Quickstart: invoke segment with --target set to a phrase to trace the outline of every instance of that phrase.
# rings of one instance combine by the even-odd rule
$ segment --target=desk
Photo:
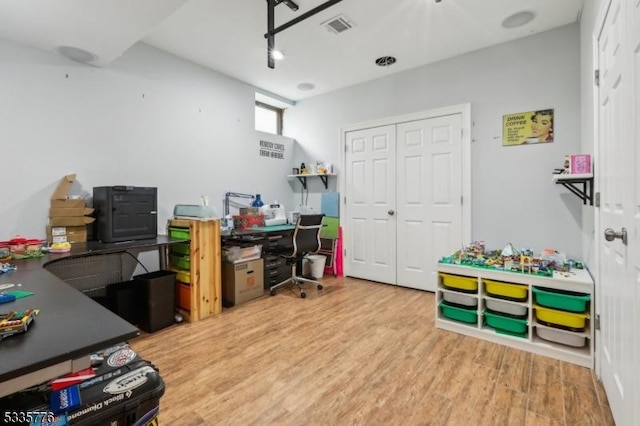
[[[278,255],[272,253],[285,251],[292,246],[292,241],[289,237],[295,229],[295,225],[276,225],[267,227],[259,227],[243,230],[226,231],[222,233],[223,242],[228,244],[241,243],[261,244],[263,246],[262,255],[264,262],[264,289],[268,289],[272,286],[290,278],[292,270],[290,266],[286,264],[286,260]],[[296,267],[301,269],[301,264]]]
[[[113,253],[136,247],[164,247],[180,240],[159,237],[155,239],[124,243],[104,244],[96,242],[74,245],[71,253],[59,254],[50,254],[40,258],[14,261],[19,270],[0,275],[0,283],[23,284],[15,289],[34,292],[34,295],[0,305],[1,312],[31,308],[40,309],[40,313],[25,333],[12,336],[0,341],[0,397],[14,393],[20,390],[69,373],[89,367],[89,354],[139,335],[138,329],[47,271],[42,267],[58,260],[104,253]]]

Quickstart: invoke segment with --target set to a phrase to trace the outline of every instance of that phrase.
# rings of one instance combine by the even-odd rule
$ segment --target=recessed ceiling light
[[[315,87],[315,85],[311,83],[301,83],[297,85],[297,89],[303,91],[309,91],[314,89]]]
[[[511,15],[504,19],[502,23],[502,27],[509,29],[520,27],[532,21],[535,17],[535,13],[531,11],[522,11]]]
[[[375,60],[375,64],[379,66],[388,66],[392,65],[396,62],[396,58],[391,56],[385,56],[378,58]]]
[[[284,59],[284,55],[281,51],[277,50],[273,50],[271,54],[273,59],[276,60],[280,60]]]
[[[91,63],[97,59],[96,55],[90,52],[80,48],[71,46],[58,46],[56,49],[58,53],[74,61],[84,63]]]

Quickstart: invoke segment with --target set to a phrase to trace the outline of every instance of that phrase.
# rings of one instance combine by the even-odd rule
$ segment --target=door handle
[[[627,245],[628,240],[627,236],[627,232],[626,228],[623,227],[620,232],[616,232],[612,229],[607,227],[604,231],[604,235],[606,240],[608,241],[612,241],[617,238],[621,239],[624,245]]]
[[[396,212],[392,209],[390,209],[389,211],[388,209],[388,214],[389,216],[393,216],[395,213]]]

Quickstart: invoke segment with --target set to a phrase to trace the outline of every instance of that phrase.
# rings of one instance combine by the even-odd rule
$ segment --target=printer
[[[287,223],[285,208],[280,204],[276,203],[266,204],[260,207],[260,214],[264,215],[264,220],[265,226],[283,225]]]

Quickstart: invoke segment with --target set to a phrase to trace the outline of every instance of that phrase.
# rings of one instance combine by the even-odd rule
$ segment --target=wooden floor
[[[325,290],[309,289],[305,300],[292,290],[282,288],[275,297],[268,296],[225,310],[222,314],[196,323],[176,325],[150,335],[142,335],[130,343],[141,355],[158,366],[167,390],[161,400],[160,424],[168,425],[493,425],[614,425],[602,386],[589,369],[434,328],[434,294],[365,281],[330,277],[324,279]]]

